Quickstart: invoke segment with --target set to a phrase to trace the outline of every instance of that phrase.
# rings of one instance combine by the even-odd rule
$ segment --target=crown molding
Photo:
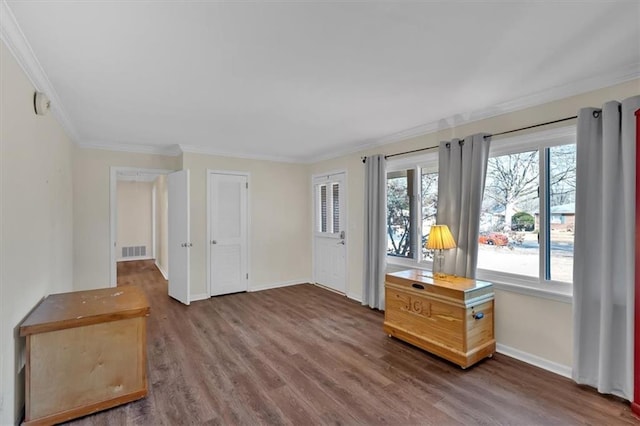
[[[640,63],[634,63],[621,67],[616,71],[598,76],[576,81],[563,85],[548,89],[478,110],[448,117],[427,123],[376,139],[371,139],[350,147],[340,150],[334,150],[330,154],[303,158],[304,163],[315,163],[328,160],[405,140],[468,124],[474,122],[517,111],[589,92],[623,83],[640,78]]]
[[[288,163],[316,163],[364,151],[378,147],[452,128],[485,119],[521,110],[640,78],[640,63],[627,64],[613,72],[569,83],[491,106],[487,108],[448,117],[417,126],[379,138],[370,139],[339,149],[332,149],[324,155],[316,155],[301,157],[254,155],[241,152],[225,151],[191,145],[181,145],[161,146],[121,143],[109,143],[102,141],[82,141],[77,130],[71,121],[58,95],[19,26],[6,0],[0,0],[0,37],[21,67],[36,90],[45,92],[52,102],[52,113],[71,139],[81,147],[126,152],[175,156],[185,153],[189,153]]]
[[[223,151],[212,148],[180,144],[179,147],[183,153],[201,154],[206,155],[235,158],[264,161],[268,161],[286,163],[306,163],[303,159],[292,157],[280,156],[258,155],[247,154],[242,152],[227,151]]]
[[[281,157],[261,155],[249,155],[239,152],[222,151],[199,146],[179,144],[167,145],[150,145],[131,143],[100,141],[79,142],[78,146],[82,148],[145,154],[169,156],[178,156],[186,153],[217,156],[222,157],[237,158],[253,160],[292,163],[303,163],[299,160],[291,157]]]
[[[129,143],[118,143],[102,141],[90,141],[86,142],[78,143],[78,146],[82,148],[124,152],[132,153],[171,156],[178,156],[182,154],[182,151],[178,145],[149,145]]]
[[[18,24],[13,13],[5,0],[0,0],[0,37],[25,73],[33,86],[38,91],[46,93],[51,101],[51,110],[53,115],[62,126],[72,141],[78,143],[80,140],[79,135],[75,127],[70,120],[68,115],[58,95],[34,53],[24,34]]]

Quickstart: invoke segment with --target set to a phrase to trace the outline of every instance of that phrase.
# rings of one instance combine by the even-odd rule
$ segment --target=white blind
[[[335,233],[340,233],[340,204],[339,200],[340,194],[339,183],[332,183],[332,211],[333,215],[332,232]]]
[[[320,228],[320,232],[328,232],[328,221],[327,212],[328,214],[327,207],[327,189],[326,185],[320,185],[320,205],[321,215]]]

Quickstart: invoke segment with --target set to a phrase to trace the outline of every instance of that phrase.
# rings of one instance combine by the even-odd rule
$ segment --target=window
[[[438,172],[428,168],[422,168],[421,179],[421,197],[422,219],[422,234],[421,243],[423,259],[433,260],[433,250],[427,250],[425,246],[428,239],[430,227],[436,224],[437,203],[438,191]]]
[[[576,162],[575,128],[566,127],[492,142],[480,220],[478,278],[506,284],[514,284],[530,288],[543,288],[548,295],[550,289],[559,294],[569,294],[572,282],[575,204]],[[424,248],[431,226],[435,224],[438,200],[438,188],[437,151],[419,158],[387,163],[387,261],[392,264],[431,267],[433,252]]]
[[[344,180],[343,176],[337,174],[316,178],[315,186],[316,208],[316,226],[315,224],[316,233],[323,234],[331,234],[335,235],[341,232],[340,224],[341,206],[341,195],[341,186]]]
[[[431,225],[435,224],[437,204],[438,179],[437,166],[437,153],[432,153],[406,161],[389,163],[387,177],[387,250],[388,258],[391,263],[401,262],[405,259],[413,262],[432,261],[432,253],[424,248]]]
[[[547,279],[555,281],[573,282],[573,260],[576,186],[576,143],[567,145],[558,146],[549,148],[549,206],[548,213],[550,217],[548,229],[549,244]]]
[[[414,196],[414,170],[411,169],[387,173],[387,228],[388,244],[387,253],[392,256],[410,258],[414,258],[414,250],[412,250],[412,228],[411,223],[414,222],[413,217],[415,213],[413,200]]]
[[[575,204],[576,158],[575,132],[561,137],[545,137],[552,132],[542,132],[519,139],[514,138],[493,142],[487,172],[480,224],[479,252],[478,261],[479,276],[495,279],[496,275],[505,274],[519,276],[530,282],[572,282]]]

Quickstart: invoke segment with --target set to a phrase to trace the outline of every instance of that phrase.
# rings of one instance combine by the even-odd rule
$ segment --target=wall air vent
[[[138,257],[142,257],[146,256],[146,246],[130,246],[128,247],[122,247],[122,258]]]

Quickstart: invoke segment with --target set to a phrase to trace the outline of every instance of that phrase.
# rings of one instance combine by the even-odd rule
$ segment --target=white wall
[[[117,219],[116,258],[119,260],[127,260],[122,258],[122,247],[141,246],[146,246],[146,253],[145,257],[151,258],[153,250],[152,194],[153,182],[117,181]]]
[[[640,79],[630,82],[545,104],[523,110],[486,119],[421,136],[313,164],[310,169],[310,175],[338,169],[348,169],[349,238],[348,253],[349,263],[347,272],[348,294],[356,299],[362,296],[363,264],[364,166],[359,158],[364,155],[387,154],[434,146],[441,141],[481,132],[496,133],[574,115],[580,108],[588,106],[600,106],[608,100],[621,99],[640,93]],[[571,304],[500,290],[496,290],[496,337],[499,344],[562,366],[570,366],[572,362],[572,308]],[[557,126],[567,126],[565,122]]]
[[[166,278],[168,276],[168,206],[167,183],[167,177],[161,174],[154,183],[156,194],[156,264]]]
[[[250,289],[254,289],[283,284],[308,282],[311,277],[311,220],[308,214],[308,207],[310,200],[310,183],[307,165],[302,165],[184,153],[183,158],[183,167],[190,170],[190,197],[191,243],[191,296],[199,298],[207,295],[207,253],[206,189],[207,169],[250,172],[249,200],[250,208],[249,246],[250,254],[249,275]]]
[[[108,287],[110,279],[110,167],[137,167],[141,168],[177,170],[181,168],[181,157],[172,157],[156,155],[109,151],[74,147],[73,152],[73,204],[74,226],[73,231],[74,245],[73,266],[74,290],[83,290]]]
[[[4,44],[0,43],[0,343],[0,424],[14,424],[19,420],[24,402],[24,372],[20,358],[24,356],[24,338],[18,337],[18,326],[34,306],[46,295],[70,291],[72,287],[72,191],[71,142],[52,115],[36,116],[33,111],[33,87]]]

